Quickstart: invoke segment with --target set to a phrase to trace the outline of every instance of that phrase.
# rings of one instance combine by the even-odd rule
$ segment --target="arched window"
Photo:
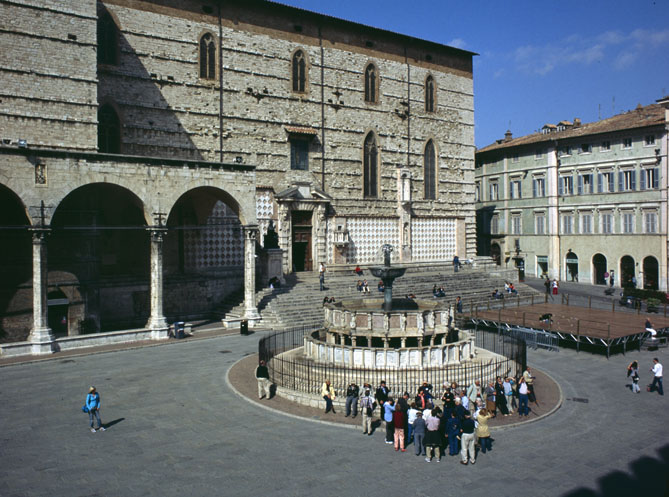
[[[307,70],[307,66],[305,53],[301,50],[297,50],[293,55],[292,60],[292,87],[294,92],[306,92]]]
[[[430,75],[426,78],[425,85],[425,111],[430,113],[435,111],[435,85],[434,78]]]
[[[424,153],[424,198],[427,200],[434,200],[436,196],[436,155],[434,143],[431,139],[426,145]]]
[[[111,105],[106,104],[98,109],[98,149],[100,153],[120,153],[121,147],[121,130],[119,117]]]
[[[97,51],[97,60],[99,64],[118,65],[118,51],[119,37],[118,28],[112,17],[108,12],[104,12],[98,19],[97,28],[97,40],[98,44]]]
[[[200,78],[205,79],[215,79],[216,71],[216,48],[214,38],[210,33],[205,33],[200,39],[199,47],[200,53]]]
[[[365,101],[367,102],[374,103],[378,102],[378,76],[377,69],[374,64],[370,63],[365,70]]]
[[[378,150],[374,133],[370,132],[365,138],[364,147],[364,166],[363,171],[364,193],[363,191],[364,197],[372,198],[376,198],[378,194]]]

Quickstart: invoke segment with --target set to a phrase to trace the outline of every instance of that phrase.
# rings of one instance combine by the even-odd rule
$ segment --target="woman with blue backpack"
[[[94,433],[97,431],[94,427],[94,418],[97,419],[98,426],[97,430],[101,431],[105,431],[105,429],[102,425],[100,416],[99,412],[101,405],[100,395],[97,392],[95,387],[91,386],[88,394],[86,398],[85,404],[83,408],[84,412],[88,412],[89,416],[90,424],[90,431]]]

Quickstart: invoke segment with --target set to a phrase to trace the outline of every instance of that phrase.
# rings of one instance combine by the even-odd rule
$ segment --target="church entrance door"
[[[312,238],[312,211],[292,211],[292,243],[293,267],[295,271],[313,271]]]

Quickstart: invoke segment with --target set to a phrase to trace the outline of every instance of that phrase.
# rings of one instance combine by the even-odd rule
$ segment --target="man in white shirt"
[[[659,395],[663,395],[663,365],[659,362],[658,358],[654,358],[653,361],[654,364],[651,370],[653,372],[654,376],[651,386],[651,391],[656,387]]]

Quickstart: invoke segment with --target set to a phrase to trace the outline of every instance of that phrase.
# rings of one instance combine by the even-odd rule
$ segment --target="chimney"
[[[504,141],[507,142],[512,140],[512,132],[509,130],[507,130],[504,135]]]
[[[580,127],[581,125],[581,119],[576,117],[575,117],[573,121],[574,128],[575,127]]]

